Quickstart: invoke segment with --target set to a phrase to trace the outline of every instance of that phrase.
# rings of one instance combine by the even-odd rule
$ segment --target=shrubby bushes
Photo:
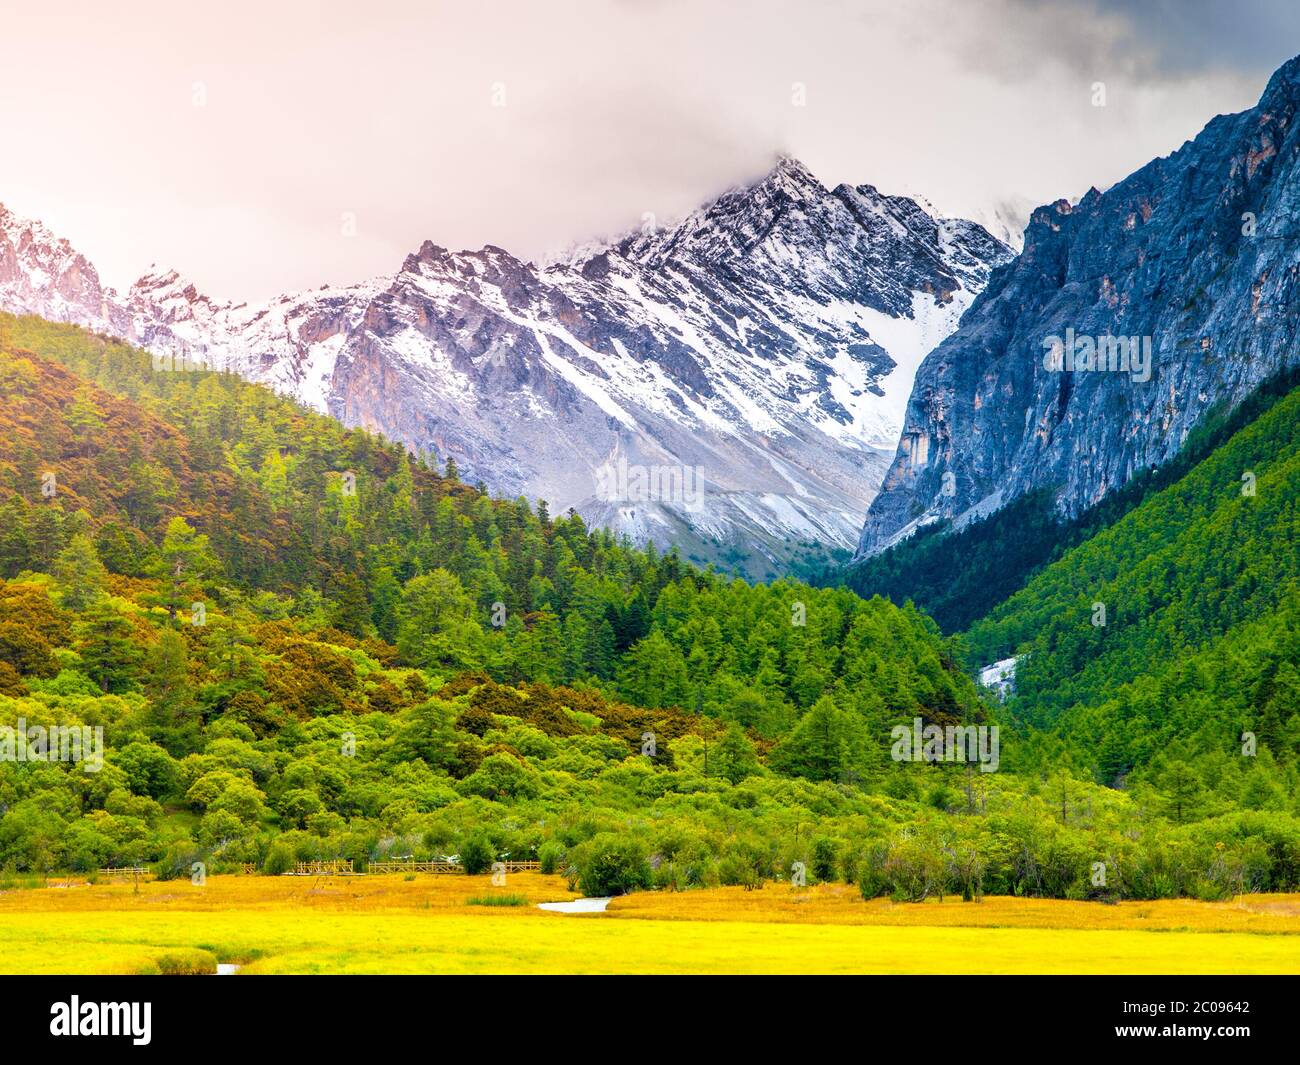
[[[644,845],[635,837],[610,833],[603,833],[576,847],[573,860],[579,887],[586,896],[615,896],[650,887],[652,878],[650,866]]]
[[[475,832],[466,838],[460,848],[459,859],[467,874],[473,875],[486,872],[497,859],[497,850],[485,834]]]

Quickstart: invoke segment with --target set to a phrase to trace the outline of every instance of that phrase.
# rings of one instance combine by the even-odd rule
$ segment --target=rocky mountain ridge
[[[122,297],[102,286],[89,262],[39,227],[0,239],[0,306],[97,328],[152,350],[166,369],[203,364],[267,384],[349,424],[365,426],[442,459],[453,457],[466,480],[482,480],[494,491],[540,498],[640,540],[679,544],[694,559],[738,566],[751,577],[775,576],[808,549],[851,548],[894,446],[913,372],[926,352],[948,334],[1009,249],[974,223],[937,217],[909,198],[883,195],[870,185],[827,189],[797,160],[782,158],[763,179],[730,191],[671,226],[648,225],[614,241],[592,244],[551,263],[528,263],[495,246],[457,253],[427,241],[391,276],[244,305],[213,302],[174,271],[150,271]]]

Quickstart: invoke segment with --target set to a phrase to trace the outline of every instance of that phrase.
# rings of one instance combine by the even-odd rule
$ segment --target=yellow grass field
[[[100,884],[54,881],[46,888],[0,891],[0,973],[139,973],[156,971],[159,956],[198,948],[240,968],[240,974],[309,973],[1300,973],[1300,895],[1246,896],[1224,904],[1174,900],[1113,905],[990,897],[977,904],[951,899],[912,905],[862,901],[853,889],[833,884],[804,890],[774,884],[753,892],[729,888],[678,894],[645,893],[617,899],[603,916],[541,912],[534,903],[575,898],[559,878],[519,872],[503,887],[492,887],[489,877],[402,875],[327,879],[304,877],[212,877],[200,888],[186,881]],[[468,900],[494,894],[525,895],[526,906],[486,907]]]

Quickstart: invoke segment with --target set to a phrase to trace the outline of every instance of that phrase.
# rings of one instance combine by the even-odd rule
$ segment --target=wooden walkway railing
[[[282,875],[313,876],[359,875],[354,872],[352,861],[339,859],[335,860],[298,862],[293,870]]]
[[[387,862],[369,862],[368,871],[372,874],[381,874],[419,872],[444,873],[464,873],[465,869],[462,864],[445,861],[391,861]],[[540,871],[542,865],[537,861],[505,861],[498,864],[503,866],[506,873],[530,871]]]
[[[424,862],[406,861],[368,862],[368,871],[372,874],[379,874],[409,872],[450,873],[464,873],[464,867],[458,864],[446,861],[428,861]]]
[[[462,874],[466,871],[461,863],[443,860],[430,861],[402,861],[368,862],[367,872],[374,875],[400,873],[424,872],[438,874]],[[340,859],[319,861],[297,862],[294,869],[283,874],[287,876],[338,876],[365,875],[355,871],[350,860]],[[539,861],[501,861],[505,873],[524,872],[538,872],[542,869]],[[258,871],[252,863],[243,863],[243,874],[252,874]],[[492,872],[496,869],[490,869],[484,872]]]
[[[142,866],[133,866],[131,867],[105,867],[98,870],[99,876],[111,879],[123,878],[132,879],[148,879],[153,877],[152,871]]]
[[[429,861],[407,861],[368,862],[367,871],[371,874],[383,874],[421,872],[440,874],[463,874],[465,870],[462,864],[445,860]],[[355,871],[349,859],[296,862],[294,869],[283,874],[290,876],[340,876],[365,875]],[[144,866],[106,867],[98,869],[99,877],[107,879],[154,879],[154,871]],[[537,861],[510,860],[499,863],[506,873],[541,871],[541,863]],[[255,863],[240,863],[242,875],[254,875],[260,873]],[[484,873],[497,871],[492,867]]]
[[[507,861],[502,864],[504,864],[506,873],[528,871],[541,872],[541,863],[538,861]]]

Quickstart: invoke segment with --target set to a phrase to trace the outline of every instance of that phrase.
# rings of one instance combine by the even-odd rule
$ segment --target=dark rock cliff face
[[[917,372],[897,453],[861,533],[858,557],[874,554],[923,525],[947,518],[959,524],[994,510],[1031,489],[1050,487],[1062,514],[1073,516],[1124,483],[1138,470],[1166,462],[1212,405],[1237,403],[1266,378],[1300,359],[1297,330],[1300,319],[1300,127],[1300,63],[1297,57],[1276,72],[1255,109],[1213,119],[1197,138],[1168,157],[1154,161],[1103,194],[1093,189],[1074,207],[1063,200],[1033,212],[1021,256],[995,272],[954,333],[927,357]],[[1123,369],[1125,351],[1110,338],[1137,338],[1139,357]],[[1140,357],[1150,345],[1149,379]]]

